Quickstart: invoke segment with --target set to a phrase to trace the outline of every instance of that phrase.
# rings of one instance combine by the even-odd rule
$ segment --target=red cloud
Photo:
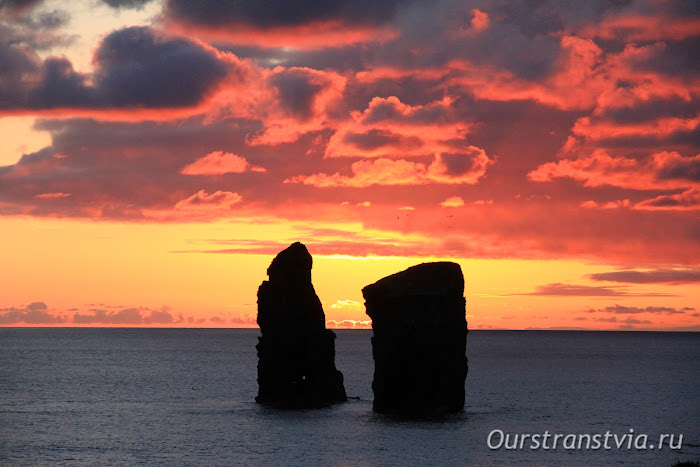
[[[50,192],[48,193],[43,193],[35,195],[34,198],[41,199],[57,199],[69,197],[72,195],[70,193],[56,192]]]
[[[439,204],[443,207],[461,207],[465,205],[464,201],[461,197],[457,196],[453,196],[448,198]]]
[[[673,18],[666,16],[645,16],[633,14],[623,14],[606,18],[602,22],[582,28],[580,34],[593,38],[612,39],[630,41],[646,41],[679,40],[700,35],[700,18]]]
[[[607,209],[630,208],[630,202],[628,198],[623,200],[619,200],[602,203],[597,202],[592,200],[586,201],[580,204],[581,207],[591,209]]]
[[[373,160],[363,160],[353,163],[351,167],[352,176],[345,176],[338,173],[331,175],[320,173],[307,176],[298,176],[285,180],[285,183],[301,183],[321,187],[366,187],[374,185],[414,185],[437,184],[475,184],[485,174],[487,167],[493,163],[482,149],[471,146],[469,153],[463,154],[436,155],[432,162],[428,164],[408,161],[402,159],[396,160],[381,158]],[[453,171],[452,164],[461,166],[459,171]]]
[[[692,188],[679,194],[661,195],[652,199],[646,200],[636,204],[633,208],[641,210],[676,210],[681,211],[692,210],[696,210],[700,209],[700,189]]]
[[[235,205],[241,202],[243,198],[239,194],[226,191],[219,191],[209,194],[204,190],[200,191],[185,199],[178,202],[174,207],[175,213],[178,217],[184,217],[188,219],[205,219],[225,217],[231,215],[231,211]],[[172,212],[154,212],[148,213],[155,218],[172,216]]]
[[[481,32],[487,29],[490,25],[490,20],[488,14],[478,9],[473,9],[472,12],[473,16],[470,23],[473,31],[477,33]]]
[[[268,48],[276,48],[283,47],[304,50],[313,50],[331,47],[339,47],[365,43],[381,43],[386,42],[398,36],[398,31],[388,26],[350,25],[338,20],[320,21],[304,24],[261,28],[246,24],[235,24],[227,23],[221,26],[209,25],[195,25],[170,21],[166,25],[170,31],[188,36],[195,36],[208,41],[214,41]]]
[[[472,93],[480,100],[506,101],[533,100],[543,104],[566,110],[591,108],[595,105],[597,96],[609,86],[610,82],[602,66],[604,62],[604,51],[591,40],[573,36],[563,36],[560,41],[561,53],[554,65],[554,71],[547,77],[532,82],[515,76],[512,72],[487,65],[477,65],[465,60],[453,60],[446,66],[453,71],[446,80],[448,84],[460,87]]]
[[[332,71],[322,71],[309,68],[297,67],[288,68],[278,67],[272,70],[264,73],[269,100],[261,102],[256,114],[252,114],[249,118],[262,120],[265,126],[263,132],[251,138],[249,143],[254,145],[258,144],[273,145],[296,141],[302,134],[326,128],[329,124],[328,109],[341,101],[346,82],[346,78]]]
[[[402,103],[395,95],[387,98],[375,97],[370,101],[367,109],[362,112],[353,112],[350,120],[340,123],[337,130],[330,140],[326,148],[325,157],[403,157],[432,155],[439,152],[450,152],[464,146],[463,142],[469,125],[456,120],[452,107],[453,99],[448,97],[425,105],[410,106]]]
[[[539,182],[550,181],[554,178],[564,177],[582,181],[586,187],[596,187],[607,185],[640,190],[665,189],[673,189],[700,186],[700,181],[693,177],[693,173],[698,171],[692,168],[700,166],[700,154],[693,157],[685,157],[675,152],[661,152],[641,161],[631,158],[610,156],[604,150],[599,150],[587,157],[573,160],[567,159],[543,164],[527,175],[530,180]]]
[[[536,290],[532,292],[512,295],[552,296],[554,297],[559,296],[645,296],[649,297],[656,296],[668,296],[668,294],[658,293],[638,293],[628,292],[626,286],[591,286],[570,284],[558,283],[554,283],[538,286],[536,286]]]
[[[700,117],[697,117],[684,119],[685,118],[669,117],[647,122],[622,124],[614,121],[604,120],[592,121],[590,117],[583,117],[577,120],[573,127],[572,132],[574,135],[585,138],[589,140],[599,140],[619,138],[642,137],[663,138],[679,132],[690,132],[696,129],[700,126]]]
[[[677,97],[688,103],[700,92],[700,83],[681,75],[664,74],[654,71],[653,64],[655,59],[663,55],[666,46],[662,43],[643,45],[628,44],[619,52],[605,51],[591,39],[564,34],[560,40],[560,51],[553,64],[552,69],[546,76],[533,80],[524,79],[505,69],[488,64],[476,63],[463,58],[451,60],[442,66],[418,69],[382,66],[357,73],[356,79],[362,82],[370,82],[386,79],[396,80],[406,78],[459,88],[474,95],[477,99],[506,102],[511,101],[530,100],[564,110],[593,109],[599,116],[606,108],[634,107],[640,102]]]
[[[184,167],[179,173],[187,175],[217,175],[229,173],[240,173],[248,171],[261,172],[265,172],[264,168],[250,165],[243,157],[230,153],[225,153],[222,151],[214,151]]]

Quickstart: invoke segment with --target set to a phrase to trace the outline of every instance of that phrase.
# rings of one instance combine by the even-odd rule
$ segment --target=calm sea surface
[[[371,331],[337,331],[336,364],[345,376],[347,394],[358,398],[332,408],[312,411],[277,411],[255,405],[258,330],[45,329],[4,329],[0,329],[0,465],[320,465],[486,465],[503,464],[572,465],[671,465],[678,460],[700,460],[700,333],[525,331],[470,331],[468,342],[469,371],[465,412],[443,420],[406,422],[372,413],[372,380]],[[683,435],[682,449],[640,450],[613,447],[609,450],[568,450],[563,448],[531,450],[528,439],[523,450],[489,449],[486,437],[495,429],[511,434],[606,434],[648,434],[648,444],[657,444],[659,434]]]

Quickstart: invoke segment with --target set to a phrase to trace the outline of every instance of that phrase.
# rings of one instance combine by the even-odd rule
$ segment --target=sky
[[[459,262],[465,277],[469,329],[700,330],[700,67],[700,3],[683,1],[364,0],[239,2],[172,0],[0,0],[0,326],[255,327],[257,289],[273,256],[293,242],[302,241],[314,257],[313,280],[331,328],[370,327],[361,292],[365,285],[423,261]]]

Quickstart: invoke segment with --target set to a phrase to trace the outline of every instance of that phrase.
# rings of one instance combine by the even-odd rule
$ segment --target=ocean
[[[168,329],[0,328],[0,465],[339,465],[671,465],[678,461],[700,461],[700,333],[537,331],[469,331],[468,344],[469,372],[466,383],[466,405],[463,413],[436,420],[409,420],[373,414],[371,385],[374,368],[370,341],[372,330],[336,330],[336,366],[344,373],[349,402],[325,409],[301,411],[274,410],[255,404],[258,330]],[[601,443],[607,431],[610,449],[592,449],[589,440],[598,434]],[[656,448],[661,434],[675,435],[671,444],[681,448]],[[583,448],[562,447],[565,435],[573,435]],[[549,433],[548,449],[533,447],[533,435],[540,441]],[[561,435],[556,449],[551,445],[555,434]],[[644,441],[648,449],[634,449]],[[517,445],[527,433],[522,449]]]

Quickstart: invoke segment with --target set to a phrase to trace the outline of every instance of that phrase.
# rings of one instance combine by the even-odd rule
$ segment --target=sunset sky
[[[465,275],[468,320],[470,329],[639,329],[700,331],[700,17],[700,1],[483,1],[369,0],[238,2],[174,0],[0,0],[0,326],[148,326],[255,327],[257,289],[273,256],[296,240],[305,243],[314,258],[313,279],[330,327],[368,327],[361,288],[387,275],[425,261],[458,261]]]

